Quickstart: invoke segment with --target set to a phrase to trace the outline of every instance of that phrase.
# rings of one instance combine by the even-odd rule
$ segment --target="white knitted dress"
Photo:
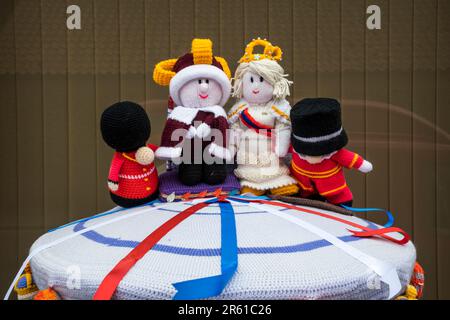
[[[231,128],[236,133],[237,139],[237,162],[238,166],[235,170],[235,174],[240,180],[242,186],[246,186],[258,190],[268,190],[297,183],[289,174],[289,169],[280,158],[279,154],[285,155],[289,146],[291,129],[289,117],[290,108],[289,104],[285,99],[278,103],[271,101],[264,105],[252,105],[242,100],[233,106],[228,115],[228,119]],[[262,134],[258,133],[255,130],[248,128],[241,120],[239,115],[246,110],[258,122],[270,127],[274,128],[273,132],[276,137],[272,138]],[[277,155],[276,149],[281,150]]]

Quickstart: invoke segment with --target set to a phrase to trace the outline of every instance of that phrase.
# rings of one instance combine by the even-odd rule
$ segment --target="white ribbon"
[[[378,275],[379,275],[381,280],[389,286],[389,299],[391,299],[401,292],[402,288],[401,283],[396,270],[394,266],[387,262],[382,261],[355,248],[335,236],[320,228],[295,216],[290,215],[282,211],[277,210],[267,205],[253,203],[249,202],[248,205],[260,210],[268,212],[281,218],[297,225],[315,234],[329,242],[349,255],[353,257],[370,268]],[[230,201],[234,201],[231,198]]]

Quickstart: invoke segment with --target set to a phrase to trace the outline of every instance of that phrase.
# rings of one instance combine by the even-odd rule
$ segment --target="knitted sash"
[[[239,116],[242,123],[250,129],[251,129],[257,132],[257,133],[266,135],[267,137],[271,137],[272,135],[272,127],[266,125],[259,122],[251,116],[247,108],[245,110],[241,112]]]

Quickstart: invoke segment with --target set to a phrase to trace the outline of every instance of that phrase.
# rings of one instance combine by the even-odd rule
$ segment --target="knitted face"
[[[267,81],[262,77],[256,74],[251,72],[247,72],[243,77],[242,82],[243,94],[243,98],[248,102],[254,104],[264,104],[268,102],[273,99],[273,95],[274,87]]]
[[[184,107],[193,108],[197,108],[210,106],[219,105],[222,98],[222,90],[218,82],[212,79],[194,79],[184,84],[180,90],[179,95],[181,102]]]

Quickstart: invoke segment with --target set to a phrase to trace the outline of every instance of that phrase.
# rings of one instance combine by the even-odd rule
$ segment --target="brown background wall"
[[[34,240],[50,228],[112,207],[106,187],[106,177],[112,152],[100,138],[98,124],[102,110],[118,100],[131,99],[144,105],[152,120],[153,129],[152,142],[158,143],[165,117],[168,89],[156,86],[151,79],[153,65],[163,59],[180,55],[188,50],[192,37],[208,37],[213,40],[215,53],[227,58],[233,71],[245,45],[254,37],[266,37],[284,50],[283,64],[294,82],[291,102],[307,96],[328,96],[342,99],[344,122],[351,139],[350,147],[374,162],[375,169],[368,177],[353,171],[347,174],[356,198],[355,206],[374,206],[391,209],[396,217],[396,224],[412,234],[420,260],[426,271],[426,298],[450,298],[450,19],[450,1],[446,0],[318,0],[262,0],[252,1],[230,0],[30,0],[26,1],[0,0],[0,238],[0,291],[5,290]],[[382,30],[369,31],[365,26],[366,7],[375,3],[382,8]],[[66,27],[66,7],[71,4],[80,5],[82,13],[82,30],[69,31]]]

